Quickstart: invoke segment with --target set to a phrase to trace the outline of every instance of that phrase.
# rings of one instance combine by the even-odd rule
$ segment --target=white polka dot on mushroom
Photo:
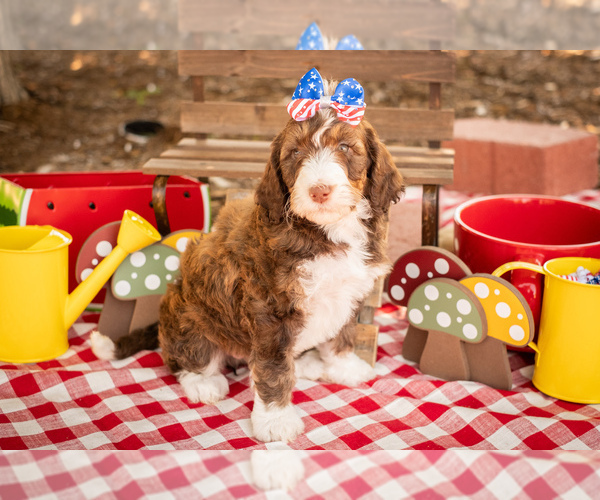
[[[401,281],[402,284],[406,284],[407,283],[407,279],[406,278],[402,278]]]
[[[171,255],[165,259],[165,265],[166,269],[173,272],[179,269],[180,261],[179,257],[175,256],[176,255]]]
[[[144,283],[147,289],[150,290],[155,290],[159,288],[161,283],[160,277],[155,274],[150,274],[145,278]]]
[[[424,318],[422,313],[420,310],[416,309],[411,309],[408,314],[409,319],[412,323],[417,324],[417,325],[422,323]]]
[[[156,252],[153,256],[154,260],[158,260],[160,259],[160,255],[157,253]]]
[[[466,338],[472,340],[478,337],[478,331],[476,327],[472,324],[469,323],[464,325],[462,330],[463,334]]]
[[[427,285],[424,290],[425,297],[430,300],[433,301],[437,300],[439,297],[439,292],[437,288],[433,285]]]
[[[522,341],[525,337],[525,332],[523,328],[521,326],[517,325],[512,325],[509,329],[509,334],[512,339],[518,342]]]
[[[436,319],[437,322],[440,327],[445,328],[449,327],[451,323],[451,318],[449,314],[445,312],[441,312],[437,314]]]
[[[135,267],[142,267],[146,262],[146,257],[143,253],[138,251],[131,254],[130,259],[131,264]]]
[[[466,315],[470,313],[472,309],[471,305],[468,300],[464,299],[459,299],[456,304],[458,312],[463,315]]]
[[[391,287],[390,292],[391,296],[394,300],[399,301],[403,300],[405,296],[405,292],[403,288],[399,285],[395,285]]]
[[[94,271],[90,268],[86,268],[81,272],[80,277],[81,281],[83,281]]]
[[[509,305],[503,302],[500,302],[496,305],[495,310],[497,315],[502,318],[507,318],[511,315],[511,310]]]
[[[189,239],[188,237],[183,237],[176,241],[176,249],[181,253],[183,253],[185,250],[187,246]]]
[[[92,265],[96,266],[97,264],[98,266],[99,260],[94,258],[93,260],[92,258]]]
[[[408,277],[412,279],[416,279],[420,274],[420,269],[417,264],[414,263],[410,263],[406,265],[405,271]]]
[[[477,297],[481,299],[486,299],[489,295],[490,291],[487,285],[483,283],[479,282],[481,283],[477,283],[474,287],[474,292]]]
[[[110,254],[111,250],[112,252],[113,247],[111,243],[105,240],[103,240],[96,245],[96,252],[99,256],[104,257],[105,257]]]
[[[442,275],[444,275],[448,273],[450,268],[448,261],[442,258],[438,258],[434,264],[435,271]]]
[[[137,279],[138,275],[138,274],[134,272],[134,273],[131,274],[131,278],[133,279]]]
[[[115,294],[120,297],[126,297],[130,292],[131,291],[131,287],[130,283],[124,280],[121,280],[115,284],[114,289]]]

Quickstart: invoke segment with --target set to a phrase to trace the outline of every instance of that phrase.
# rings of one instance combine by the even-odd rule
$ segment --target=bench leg
[[[422,212],[422,246],[438,246],[439,209],[439,185],[423,185]]]
[[[163,237],[170,233],[170,226],[167,212],[166,201],[166,187],[169,177],[168,175],[157,175],[154,181],[152,193],[152,202],[157,224],[157,228],[159,232]]]

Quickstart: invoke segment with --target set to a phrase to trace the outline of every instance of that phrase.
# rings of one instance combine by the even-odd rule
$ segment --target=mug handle
[[[522,269],[531,271],[545,275],[546,273],[543,267],[539,265],[526,262],[516,261],[504,264],[500,266],[490,274],[494,275],[492,276],[500,277],[507,272],[517,269]],[[535,363],[537,367],[539,357],[542,355],[538,347],[534,341],[531,341],[528,345],[528,347],[531,347],[537,354]]]

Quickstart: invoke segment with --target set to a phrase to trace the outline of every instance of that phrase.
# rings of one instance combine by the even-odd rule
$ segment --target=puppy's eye
[[[301,151],[298,149],[294,149],[292,152],[293,157],[297,157],[296,158],[300,156],[301,155]]]
[[[341,144],[338,146],[338,150],[343,152],[345,153],[349,151],[349,146],[346,144]]]

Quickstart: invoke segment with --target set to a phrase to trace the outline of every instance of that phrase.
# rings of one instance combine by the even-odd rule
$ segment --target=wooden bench
[[[438,230],[438,193],[440,185],[449,184],[453,181],[453,151],[439,148],[441,141],[452,139],[455,112],[441,107],[441,85],[454,81],[455,60],[453,54],[435,50],[427,51],[183,51],[179,53],[179,72],[192,78],[193,100],[181,104],[181,126],[183,134],[191,134],[159,157],[150,160],[142,168],[146,174],[156,174],[154,204],[159,229],[164,235],[170,231],[163,192],[169,175],[188,175],[196,177],[259,178],[262,174],[268,158],[270,141],[283,127],[289,118],[284,103],[205,101],[204,77],[218,76],[235,77],[241,85],[253,78],[281,79],[290,81],[290,97],[298,80],[309,68],[316,67],[324,78],[340,80],[352,76],[364,85],[368,82],[415,81],[428,86],[429,98],[427,108],[380,107],[369,105],[368,93],[366,116],[386,143],[407,183],[423,185],[422,218],[422,243],[436,246]],[[361,339],[357,348],[363,358],[374,364],[377,344],[377,328],[371,324],[375,309],[380,306],[383,283],[379,283],[375,293],[371,294],[359,316]],[[408,142],[423,142],[425,146],[404,146]]]

